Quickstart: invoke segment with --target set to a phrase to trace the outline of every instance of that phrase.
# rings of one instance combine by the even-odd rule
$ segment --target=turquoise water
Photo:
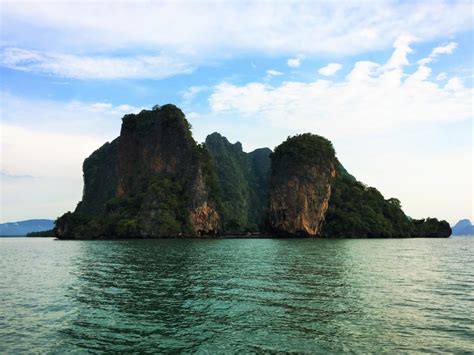
[[[288,240],[266,239],[180,240],[100,241],[57,241],[49,239],[0,238],[0,352],[200,352],[205,353],[293,351],[298,352],[470,352],[474,351],[474,238],[375,240]]]

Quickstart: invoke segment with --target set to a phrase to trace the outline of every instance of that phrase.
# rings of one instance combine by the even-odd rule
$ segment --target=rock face
[[[213,133],[206,138],[205,145],[212,157],[217,174],[220,193],[222,198],[221,210],[223,231],[227,233],[257,232],[263,228],[264,216],[268,203],[268,194],[270,159],[271,150],[267,148],[258,149],[249,153],[243,151],[240,142],[233,144],[218,133]]]
[[[220,216],[217,209],[216,183],[210,157],[205,148],[196,144],[191,135],[190,126],[181,110],[172,105],[166,105],[152,110],[143,110],[139,115],[126,115],[123,119],[120,137],[96,150],[84,163],[84,186],[83,199],[78,205],[75,212],[66,214],[58,220],[56,231],[59,238],[137,237],[150,237],[195,236],[218,233],[220,229]]]
[[[150,111],[143,110],[139,115],[126,115],[123,119],[118,147],[117,173],[118,177],[117,196],[123,196],[139,192],[143,189],[143,185],[150,175],[159,173],[184,175],[191,174],[193,169],[200,163],[196,161],[196,144],[191,135],[189,124],[180,110],[169,104],[156,110]]]
[[[271,157],[270,201],[269,212],[269,227],[271,231],[280,235],[299,236],[307,236],[314,237],[319,235],[329,203],[332,181],[335,176],[335,154],[331,143],[322,137],[309,134],[304,134],[290,138],[275,149]]]
[[[117,169],[119,138],[118,138],[110,143],[106,143],[100,148],[91,154],[83,163],[83,171],[84,185],[82,201],[77,205],[76,210],[78,213],[96,214],[104,212],[105,203],[116,196],[117,186]]]

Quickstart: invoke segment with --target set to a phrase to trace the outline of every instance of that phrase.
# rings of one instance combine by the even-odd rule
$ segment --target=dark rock
[[[224,137],[217,133],[213,133],[206,138],[206,148],[210,152],[217,173],[219,189],[222,199],[221,211],[223,228],[224,233],[237,234],[248,231],[256,231],[262,228],[263,217],[268,204],[268,187],[271,149],[266,148],[258,149],[250,153],[246,153],[242,150],[242,146],[239,142],[232,144]]]
[[[415,227],[412,237],[437,238],[446,238],[450,236],[452,232],[451,228],[448,222],[444,221],[439,221],[435,218],[425,218],[427,219],[414,220],[412,221]]]

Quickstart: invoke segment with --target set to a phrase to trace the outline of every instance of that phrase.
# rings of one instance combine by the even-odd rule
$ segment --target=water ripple
[[[49,240],[10,238],[0,241],[0,352],[131,352],[146,353],[167,352],[204,353],[253,352],[257,353],[278,352],[299,353],[330,352],[386,352],[390,353],[437,352],[472,353],[474,334],[474,239],[460,238],[443,240],[423,239],[381,240],[282,240],[265,239],[227,240],[166,240],[63,242]]]

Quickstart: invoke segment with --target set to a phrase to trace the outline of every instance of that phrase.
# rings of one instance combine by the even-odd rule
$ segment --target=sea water
[[[122,241],[59,241],[51,239],[3,238],[0,242],[0,352],[199,352],[206,353],[295,351],[300,352],[473,352],[474,346],[474,238],[362,240],[277,239],[130,240]]]

